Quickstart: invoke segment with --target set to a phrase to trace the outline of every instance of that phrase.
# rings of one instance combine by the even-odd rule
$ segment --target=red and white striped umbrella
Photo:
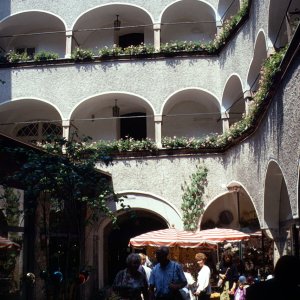
[[[13,248],[17,248],[17,249],[21,247],[16,243],[15,243],[8,239],[4,237],[0,236],[0,249],[6,248],[9,249]]]
[[[215,229],[211,229],[201,230],[197,232],[202,240],[217,242],[226,242],[224,241],[231,242],[244,240],[248,240],[250,237],[250,235],[246,233],[237,230],[225,228],[213,228]]]
[[[157,247],[163,246],[172,247],[189,248],[193,248],[206,247],[211,249],[216,248],[216,243],[211,241],[204,240],[200,237],[199,232],[195,232],[180,230],[172,228],[167,228],[169,229],[165,229],[154,231],[148,232],[135,237],[131,238],[128,245],[135,247],[144,247],[148,246]]]

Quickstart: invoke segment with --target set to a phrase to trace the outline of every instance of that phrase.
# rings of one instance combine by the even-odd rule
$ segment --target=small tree
[[[189,230],[192,231],[197,229],[198,224],[201,214],[203,214],[204,206],[203,196],[205,191],[205,187],[207,186],[207,177],[208,169],[205,167],[197,166],[196,172],[191,175],[190,178],[191,182],[189,184],[185,181],[182,187],[183,194],[182,199],[182,203],[181,208],[183,212],[183,221],[185,230]]]
[[[116,219],[112,212],[107,205],[108,199],[118,200],[113,191],[110,179],[95,169],[96,162],[102,161],[107,164],[112,161],[106,152],[86,152],[85,144],[90,138],[85,138],[78,142],[78,136],[74,135],[73,139],[69,141],[59,137],[49,138],[43,145],[43,151],[21,147],[1,147],[1,152],[9,153],[19,159],[19,169],[10,176],[1,179],[0,183],[7,184],[14,182],[21,182],[25,195],[26,208],[24,212],[25,218],[33,220],[36,214],[40,215],[37,219],[39,220],[37,232],[40,237],[40,245],[44,253],[44,260],[39,259],[39,263],[45,263],[39,268],[44,270],[43,276],[46,281],[47,299],[51,293],[58,299],[58,294],[63,294],[70,300],[73,296],[66,291],[70,291],[69,283],[75,284],[78,279],[79,272],[84,266],[84,255],[83,251],[85,242],[85,226],[98,220],[99,216],[109,216],[114,224]],[[62,271],[64,278],[64,285],[60,284],[60,278],[52,277],[54,271]]]

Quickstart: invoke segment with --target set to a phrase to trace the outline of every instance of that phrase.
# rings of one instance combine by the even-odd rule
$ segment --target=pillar
[[[220,20],[218,21],[216,21],[217,32],[217,36],[219,34],[223,26],[222,21]]]
[[[69,140],[70,130],[71,123],[70,120],[62,120],[63,135],[63,139],[64,138],[67,140]]]
[[[245,112],[246,116],[249,114],[251,105],[253,100],[252,93],[250,90],[247,90],[244,94],[245,108]]]
[[[156,115],[154,116],[155,128],[155,141],[158,148],[162,148],[161,137],[162,139],[162,133],[161,135],[162,129],[162,115]]]
[[[66,43],[65,58],[71,58],[72,46],[72,42],[73,34],[72,30],[67,30],[66,33]]]
[[[161,24],[155,24],[153,25],[154,35],[154,47],[156,51],[159,51],[160,49],[161,31]]]
[[[222,123],[223,133],[229,130],[229,114],[226,110],[225,112],[221,113],[221,117]]]

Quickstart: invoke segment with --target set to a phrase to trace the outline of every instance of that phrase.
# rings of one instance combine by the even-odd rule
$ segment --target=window
[[[16,136],[21,138],[29,142],[34,142],[38,141],[42,142],[47,136],[52,135],[58,136],[62,136],[62,126],[59,124],[44,122],[35,122],[24,126],[18,129]]]

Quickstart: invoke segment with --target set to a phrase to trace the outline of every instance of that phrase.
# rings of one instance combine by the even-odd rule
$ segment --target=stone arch
[[[286,182],[282,170],[276,161],[271,160],[268,165],[265,177],[264,204],[264,227],[268,228],[268,232],[274,241],[275,252],[274,256],[276,257],[276,252],[279,251],[282,255],[287,237],[287,232],[284,224],[288,221],[292,219],[292,210],[290,204],[288,192]]]
[[[164,43],[177,40],[200,41],[207,42],[212,40],[217,32],[216,22],[217,18],[219,19],[218,14],[214,7],[209,3],[205,1],[192,0],[186,1],[179,0],[171,3],[165,7],[160,16],[160,23],[162,24],[161,33],[161,42]],[[174,23],[180,23],[177,25]]]
[[[227,80],[223,90],[222,102],[222,106],[229,115],[229,125],[230,125],[242,119],[242,116],[245,112],[245,105],[243,89],[242,82],[240,77],[238,74],[234,73],[235,74],[231,74]]]
[[[280,48],[285,46],[291,38],[291,36],[296,27],[293,28],[295,24],[293,24],[294,16],[293,12],[299,12],[299,5],[298,1],[294,0],[290,1],[270,0],[269,5],[268,31],[268,36],[272,46],[275,48]],[[288,17],[285,16],[288,15]]]
[[[240,7],[240,0],[219,0],[218,7],[218,14],[219,14],[221,19],[223,22],[229,18],[234,15],[239,11]]]
[[[125,116],[132,114],[132,119],[143,120],[146,127],[146,136],[150,138],[154,139],[154,109],[150,101],[137,94],[117,91],[113,91],[95,95],[83,100],[76,105],[70,114],[70,119],[75,128],[77,128],[82,134],[91,136],[95,140],[103,139],[106,140],[112,140],[119,139],[124,123],[122,123],[122,115],[125,120]],[[121,118],[113,117],[112,110],[116,104],[119,108],[120,116]],[[133,114],[137,117],[135,119]]]
[[[175,92],[166,99],[163,104],[161,114],[163,115],[162,136],[168,136],[203,137],[213,132],[218,133],[222,133],[222,125],[220,121],[220,104],[216,96],[206,90],[193,87],[189,87]]]
[[[253,93],[257,91],[259,83],[260,76],[260,71],[264,62],[267,57],[267,49],[265,35],[263,30],[260,30],[257,36],[255,44],[253,57],[248,70],[247,81],[247,89]]]
[[[48,101],[42,99],[32,98],[19,98],[4,102],[0,104],[0,108],[1,130],[5,133],[11,136],[16,136],[17,131],[23,126],[39,121],[47,123],[52,123],[61,126],[62,120],[63,119],[62,114],[58,108],[54,105]]]
[[[121,210],[120,203],[113,207],[111,207],[123,224],[126,224],[122,233],[122,237],[123,241],[121,247],[126,248],[131,237],[150,231],[171,227],[175,224],[182,224],[181,215],[177,208],[170,202],[162,198],[155,195],[139,191],[122,191],[117,194],[123,196],[124,204],[130,206],[130,210],[125,211]],[[108,251],[104,251],[106,250],[110,241],[110,236],[115,234],[111,225],[111,221],[108,219],[104,219],[100,224],[96,232],[99,242],[99,258],[99,283],[101,287],[106,284],[112,279],[108,272],[108,267],[111,267],[108,263]],[[124,264],[124,254],[123,252],[122,261],[118,267],[121,268]],[[130,211],[134,213],[138,218],[134,220],[134,215],[130,215]],[[134,225],[135,220],[139,222],[140,226]],[[110,251],[109,256],[116,258]],[[129,254],[128,253],[125,248],[125,255]],[[114,248],[118,251],[118,245]],[[120,244],[121,240],[116,241]],[[127,232],[124,231],[126,228]]]
[[[153,43],[153,17],[147,10],[140,6],[132,4],[115,3],[113,4],[106,4],[95,7],[84,12],[76,19],[72,26],[73,33],[78,45],[79,46],[96,50],[105,46],[113,46],[113,44],[119,44],[119,37],[130,34],[142,34],[144,39],[143,42],[147,44]],[[120,30],[114,32],[114,22],[117,15],[121,23]]]
[[[3,19],[0,24],[0,32],[2,36],[6,36],[5,38],[1,38],[0,45],[7,53],[9,50],[24,49],[34,49],[35,53],[43,50],[56,52],[63,58],[65,54],[65,40],[66,24],[64,20],[57,15],[46,11],[38,10],[32,10],[28,11],[19,12]],[[28,20],[32,20],[29,23]]]
[[[199,228],[202,229],[217,227],[237,229],[246,229],[252,231],[258,230],[260,227],[260,222],[258,216],[257,209],[254,202],[246,188],[240,182],[232,181],[227,186],[227,191],[218,195],[208,203],[204,209],[204,212],[199,222]]]

